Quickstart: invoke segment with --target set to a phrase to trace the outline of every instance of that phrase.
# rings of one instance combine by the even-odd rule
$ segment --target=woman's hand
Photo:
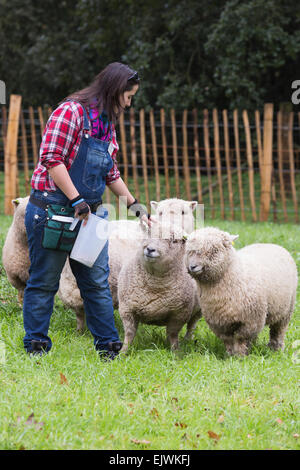
[[[87,203],[82,196],[78,195],[78,196],[71,200],[70,199],[69,205],[74,208],[75,214],[74,212],[74,217],[80,220],[83,220],[83,225],[86,225],[89,216],[91,212],[90,207]]]
[[[83,225],[85,226],[87,224],[88,218],[91,212],[90,209],[89,205],[84,201],[81,202],[75,206],[75,213],[74,217],[79,219],[83,221]]]
[[[155,223],[156,221],[157,220],[150,218],[152,217],[148,217],[146,214],[143,214],[140,218],[141,221],[146,223],[150,228],[154,221]]]

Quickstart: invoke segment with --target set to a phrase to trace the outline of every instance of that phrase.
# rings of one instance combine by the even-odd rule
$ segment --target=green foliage
[[[221,93],[226,97],[227,107],[234,107],[251,109],[255,106],[260,106],[263,101],[275,101],[279,98],[283,101],[289,101],[291,93],[291,81],[297,78],[297,60],[300,56],[300,38],[299,23],[300,17],[296,15],[293,2],[284,2],[276,0],[254,0],[243,2],[236,0],[230,0],[226,4],[218,22],[216,23],[209,36],[206,45],[206,52],[215,56],[214,78],[217,85],[214,94]],[[214,53],[219,50],[225,51],[224,55]]]
[[[24,104],[38,105],[46,103],[53,106],[69,93],[86,86],[103,67],[112,61],[124,61],[140,72],[142,79],[142,90],[136,97],[136,106],[174,108],[209,107],[229,108],[233,107],[253,109],[268,101],[276,102],[290,101],[292,81],[298,79],[298,66],[300,55],[300,14],[294,2],[281,0],[179,0],[100,0],[64,0],[60,2],[29,0],[3,0],[0,4],[0,79],[6,82],[7,94],[18,93],[22,95]]]

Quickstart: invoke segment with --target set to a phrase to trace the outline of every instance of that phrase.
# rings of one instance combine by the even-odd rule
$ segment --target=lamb
[[[297,282],[297,270],[295,262],[287,250],[276,244],[252,244],[237,251],[233,246],[233,242],[238,236],[210,227],[196,230],[189,235],[186,246],[185,262],[189,273],[197,282],[198,287],[201,291],[200,303],[203,316],[211,329],[224,343],[227,351],[230,355],[247,355],[251,343],[257,336],[266,324],[270,326],[270,336],[269,347],[275,350],[284,348],[284,336],[295,305]]]
[[[30,265],[29,252],[27,242],[27,237],[24,219],[25,219],[25,211],[29,198],[29,197],[14,199],[12,202],[14,206],[14,212],[13,221],[8,231],[2,251],[2,263],[7,275],[9,282],[18,290],[18,301],[22,304],[24,292],[29,275],[29,269]]]
[[[139,323],[166,325],[167,338],[173,351],[178,348],[178,333],[187,322],[187,330],[185,338],[190,338],[201,315],[199,300],[196,283],[187,273],[184,263],[185,240],[183,228],[168,224],[162,224],[158,222],[151,227],[148,234],[141,243],[135,255],[125,263],[119,275],[118,287],[119,312],[124,326],[125,336],[121,352],[126,352],[136,333]]]

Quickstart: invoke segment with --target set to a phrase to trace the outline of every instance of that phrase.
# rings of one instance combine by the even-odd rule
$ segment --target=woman
[[[49,234],[58,235],[59,240],[66,240],[70,233],[55,229],[49,231],[49,214],[74,216],[86,223],[90,213],[101,212],[101,198],[107,184],[115,195],[127,197],[127,205],[135,214],[151,224],[148,216],[128,189],[120,176],[116,162],[118,147],[116,139],[115,124],[119,116],[130,104],[139,87],[139,75],[126,65],[117,62],[110,64],[98,74],[90,86],[69,96],[59,104],[50,117],[45,128],[41,145],[39,161],[32,177],[32,189],[25,216],[25,222],[28,239],[31,266],[29,272],[30,276],[24,293],[23,314],[25,334],[24,347],[28,353],[39,354],[49,351],[52,345],[48,332],[50,318],[53,310],[54,298],[59,286],[60,275],[68,255],[68,251],[61,251],[62,245],[53,246],[48,243]],[[105,358],[114,359],[122,346],[114,323],[113,306],[108,281],[109,270],[108,263],[108,242],[91,269],[70,258],[71,268],[83,299],[87,325],[94,338],[95,347]]]

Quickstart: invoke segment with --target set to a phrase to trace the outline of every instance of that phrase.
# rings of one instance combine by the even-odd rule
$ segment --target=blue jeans
[[[46,215],[46,211],[29,202],[26,209],[25,224],[27,233],[31,265],[29,272],[29,278],[24,293],[23,314],[25,334],[24,341],[25,350],[31,352],[31,340],[48,341],[46,352],[51,349],[52,343],[48,333],[49,325],[54,303],[54,297],[59,287],[60,276],[68,254],[64,252],[44,249],[41,244]],[[108,258],[108,241],[91,269],[86,266],[70,258],[70,264],[83,300],[87,325],[93,336],[96,349],[107,350],[109,341],[119,341],[118,333],[115,327],[111,294],[108,282],[109,271]]]

